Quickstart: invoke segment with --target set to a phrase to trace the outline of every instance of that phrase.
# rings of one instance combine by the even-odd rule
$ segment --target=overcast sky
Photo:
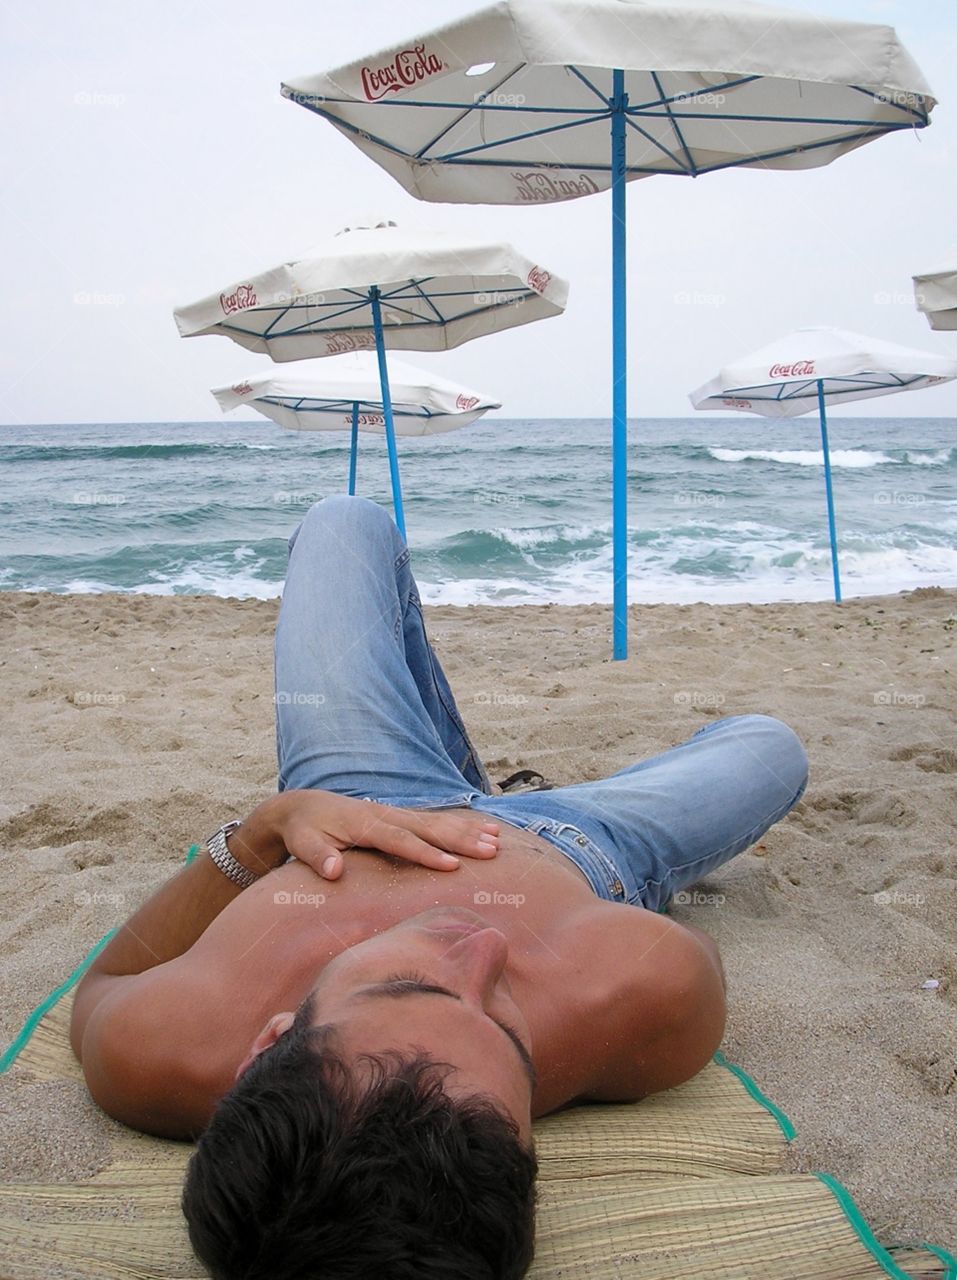
[[[603,416],[610,410],[609,195],[543,208],[432,205],[416,201],[329,125],[279,96],[281,79],[330,68],[478,7],[472,0],[271,0],[166,0],[162,5],[115,0],[39,0],[31,6],[0,0],[0,61],[3,113],[0,208],[5,284],[0,337],[0,423],[214,420],[219,414],[207,388],[259,371],[271,363],[221,338],[179,339],[171,310],[292,256],[361,215],[500,235],[572,282],[565,316],[483,339],[442,355],[407,358],[499,396],[506,416]],[[957,4],[952,0],[790,0],[792,10],[893,24],[941,101],[927,130],[885,137],[821,169],[795,173],[729,171],[693,181],[658,177],[629,184],[630,290],[630,413],[638,417],[691,415],[686,394],[727,362],[798,326],[830,324],[945,354],[957,354],[957,334],[934,334],[914,308],[910,276],[957,259]],[[957,382],[944,387],[838,410],[854,416],[945,416],[957,413]]]

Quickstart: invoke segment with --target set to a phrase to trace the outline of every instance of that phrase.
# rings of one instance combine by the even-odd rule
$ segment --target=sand
[[[803,801],[755,848],[721,870],[675,915],[711,931],[721,944],[730,983],[730,1019],[724,1050],[786,1111],[798,1129],[789,1166],[827,1172],[844,1181],[883,1240],[957,1247],[957,870],[954,825],[957,796],[957,592],[932,588],[833,604],[644,606],[633,609],[632,656],[625,664],[610,661],[610,619],[604,606],[431,608],[426,619],[472,734],[494,778],[530,766],[559,784],[598,777],[677,743],[714,716],[758,711],[780,716],[800,733],[811,759],[811,781]],[[1,1043],[9,1043],[32,1008],[180,862],[188,846],[231,815],[242,815],[275,788],[271,648],[278,601],[0,593],[0,741]],[[72,1180],[103,1167],[110,1125],[76,1085],[20,1086],[0,1077],[0,1172],[3,1180]]]

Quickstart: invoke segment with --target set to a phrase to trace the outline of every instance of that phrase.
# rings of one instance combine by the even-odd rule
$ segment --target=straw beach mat
[[[877,1243],[842,1187],[828,1179],[779,1173],[791,1125],[749,1080],[719,1056],[689,1084],[634,1105],[584,1107],[546,1118],[534,1126],[540,1169],[536,1260],[529,1274],[534,1280],[864,1280],[889,1275],[904,1280],[957,1278],[952,1259],[928,1249],[887,1252]],[[76,1184],[7,1184],[0,1187],[0,1277],[7,1280],[198,1280],[206,1274],[191,1252],[179,1206],[181,1185],[191,1146],[142,1136],[115,1124],[108,1168]],[[34,1082],[83,1079],[66,1038],[72,999],[65,985],[39,1009],[0,1065]]]

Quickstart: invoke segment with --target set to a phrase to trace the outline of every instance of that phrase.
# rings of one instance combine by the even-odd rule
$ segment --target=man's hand
[[[368,848],[437,870],[453,870],[459,866],[459,855],[474,858],[493,858],[498,850],[499,823],[464,810],[448,811],[409,810],[312,789],[285,792],[270,800],[272,828],[288,854],[293,855],[329,881],[341,877],[344,867],[342,851],[354,846]]]

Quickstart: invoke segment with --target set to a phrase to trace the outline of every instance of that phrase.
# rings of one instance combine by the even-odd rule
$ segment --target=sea
[[[269,421],[0,426],[0,589],[57,592],[122,592],[270,598],[281,593],[289,535],[314,501],[348,487],[348,433],[286,432]],[[500,419],[485,419],[454,433],[398,440],[408,539],[420,592],[427,603],[489,604],[609,602],[611,589],[611,451],[608,419]],[[691,419],[632,420],[628,429],[629,598],[631,602],[755,602],[829,599],[833,591],[821,444],[816,419],[773,421],[703,416]],[[933,585],[957,587],[957,436],[954,419],[834,418],[828,423],[843,595],[863,596]],[[357,492],[390,507],[389,473],[383,436],[360,435]]]

